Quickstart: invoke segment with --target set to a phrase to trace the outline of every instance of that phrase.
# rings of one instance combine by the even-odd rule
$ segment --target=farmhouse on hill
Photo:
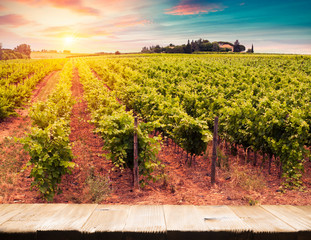
[[[226,42],[218,42],[220,48],[224,48],[225,50],[225,48],[229,49],[233,52],[234,49],[233,44]]]

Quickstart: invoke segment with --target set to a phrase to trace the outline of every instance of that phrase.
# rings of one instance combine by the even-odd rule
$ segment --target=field
[[[31,52],[31,59],[52,59],[65,58],[73,55],[73,54],[57,53],[52,53],[36,52]]]
[[[29,203],[47,201],[84,203],[89,202],[133,204],[284,204],[310,204],[311,168],[310,154],[311,138],[311,57],[296,55],[214,54],[199,55],[170,54],[129,55],[30,60],[13,60],[0,62],[0,156],[1,160],[0,175],[0,203],[25,202]],[[216,179],[216,185],[211,184],[212,135],[216,115],[219,119]],[[134,189],[132,176],[134,144],[134,132],[138,139],[138,159],[140,179],[140,189]],[[134,127],[134,116],[138,116],[138,127]]]

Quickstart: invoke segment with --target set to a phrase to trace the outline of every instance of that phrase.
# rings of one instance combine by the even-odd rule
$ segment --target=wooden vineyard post
[[[218,117],[215,117],[214,121],[214,125],[213,142],[212,158],[211,171],[211,183],[214,184],[215,182],[215,174],[216,168],[217,150],[217,145],[218,121]]]
[[[133,174],[134,184],[134,188],[139,188],[139,179],[138,162],[138,147],[137,130],[137,116],[135,116],[134,119],[134,163]]]

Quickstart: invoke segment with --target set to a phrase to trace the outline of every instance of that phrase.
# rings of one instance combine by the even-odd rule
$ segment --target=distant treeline
[[[191,41],[191,42],[188,40],[187,44],[178,45],[170,44],[166,47],[162,47],[158,45],[149,47],[143,47],[141,51],[143,53],[184,53],[207,52],[241,52],[245,51],[245,46],[240,44],[238,40],[237,39],[234,43],[219,41],[221,42],[210,42],[209,40],[199,39],[200,40]],[[248,49],[247,53],[248,52],[253,52],[253,46],[252,49]]]
[[[18,45],[14,50],[10,49],[4,49],[3,50],[2,45],[0,42],[0,60],[20,59],[29,59],[30,57],[31,50],[29,45],[25,44]]]

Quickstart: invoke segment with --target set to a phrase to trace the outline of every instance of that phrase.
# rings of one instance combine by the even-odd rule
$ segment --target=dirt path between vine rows
[[[93,133],[94,126],[88,122],[91,120],[90,115],[87,108],[87,104],[83,96],[83,87],[80,82],[77,69],[74,69],[72,83],[72,95],[76,102],[72,109],[71,122],[70,126],[71,128],[70,140],[72,145],[72,151],[74,155],[74,161],[76,165],[72,173],[72,174],[64,176],[61,186],[63,193],[55,197],[55,202],[59,202],[82,203],[91,202],[90,190],[86,182],[88,176],[93,175],[99,176],[108,174],[107,168],[108,169],[112,168],[102,155],[104,154],[102,147],[103,142],[97,135]],[[94,169],[94,173],[90,172]]]
[[[23,108],[16,109],[17,116],[14,116],[6,118],[3,122],[0,122],[0,143],[2,142],[4,138],[9,137],[10,137],[16,132],[20,125],[24,125],[25,123],[29,123],[28,113],[30,105],[32,104],[40,100],[40,101],[44,101],[49,93],[50,93],[57,83],[59,78],[59,75],[60,71],[53,71],[42,79],[38,84],[34,90],[33,90],[31,99],[29,101]]]
[[[59,79],[59,75],[60,71],[53,71],[42,79],[37,85],[32,93],[32,97],[24,107],[16,110],[18,115],[16,116],[9,117],[0,123],[0,203],[15,203],[36,202],[38,199],[35,192],[29,190],[31,182],[29,175],[29,171],[25,171],[23,174],[19,172],[29,159],[29,155],[23,150],[22,145],[14,140],[14,138],[21,138],[30,130],[31,124],[31,120],[28,116],[29,108],[32,104],[40,100],[45,100],[47,96],[53,89]]]
[[[128,192],[132,192],[132,188],[131,184],[132,178],[130,170],[125,170],[122,172],[119,170],[113,170],[114,165],[103,156],[107,153],[102,150],[103,144],[101,137],[94,133],[95,126],[90,122],[91,118],[90,114],[87,108],[87,103],[84,99],[83,94],[83,86],[80,82],[77,69],[74,70],[72,85],[72,95],[76,102],[72,109],[71,124],[71,129],[70,140],[72,144],[72,151],[75,157],[73,161],[75,162],[76,166],[71,175],[68,175],[63,178],[61,186],[63,193],[55,197],[55,202],[82,203],[98,202],[100,198],[100,194],[92,194],[92,191],[97,188],[100,183],[98,182],[93,185],[89,184],[88,181],[92,176],[97,181],[101,181],[107,185],[107,192],[102,192],[102,195],[109,194],[109,197],[103,202],[110,203],[121,203],[120,199]],[[129,205],[130,201],[127,202]]]

